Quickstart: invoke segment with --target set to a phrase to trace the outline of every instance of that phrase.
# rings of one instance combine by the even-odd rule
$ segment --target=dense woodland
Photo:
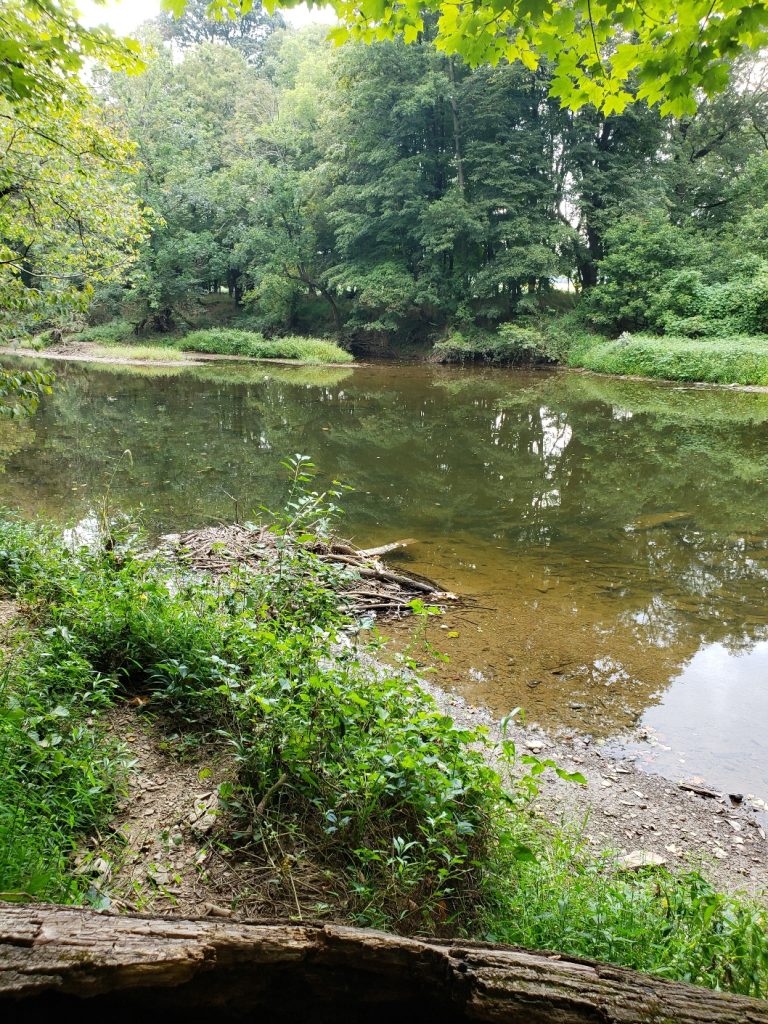
[[[140,32],[147,66],[142,74],[98,73],[72,124],[38,114],[28,142],[14,117],[9,120],[6,201],[15,214],[16,233],[5,242],[22,265],[16,288],[42,283],[47,299],[42,324],[57,327],[117,320],[112,336],[174,332],[214,322],[272,335],[331,335],[353,350],[393,351],[433,344],[447,358],[485,354],[488,358],[564,360],[583,333],[639,331],[693,338],[752,336],[768,331],[768,81],[763,61],[753,54],[734,60],[730,87],[689,114],[673,117],[639,102],[611,115],[590,106],[567,110],[552,95],[554,69],[505,63],[471,69],[459,58],[436,51],[428,23],[418,41],[333,46],[322,27],[292,31],[258,7],[233,22],[206,20],[204,0],[195,0],[180,21],[164,14]],[[50,210],[37,208],[34,176],[17,181],[50,133],[84,141],[95,174],[85,178],[72,167],[72,146],[62,148],[52,166],[61,192],[45,198]],[[41,247],[33,225],[46,215],[56,230]],[[69,276],[68,288],[38,274]],[[75,228],[80,242],[74,248],[63,236]],[[40,308],[33,309],[32,324],[39,330]]]

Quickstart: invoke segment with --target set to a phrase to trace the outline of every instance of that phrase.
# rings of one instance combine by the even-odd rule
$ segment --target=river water
[[[442,683],[502,714],[517,706],[547,728],[591,733],[597,739],[626,744],[643,765],[673,777],[699,778],[725,789],[768,797],[768,395],[611,380],[577,374],[388,365],[341,369],[229,364],[170,369],[56,364],[57,386],[30,421],[0,424],[0,499],[5,505],[71,524],[106,499],[113,509],[136,509],[151,532],[173,530],[258,514],[258,506],[279,507],[287,487],[279,460],[297,451],[312,456],[323,481],[338,477],[354,487],[345,500],[344,532],[363,546],[411,537],[415,539],[396,559],[470,599],[467,606],[430,623],[430,639],[451,658],[437,669]]]

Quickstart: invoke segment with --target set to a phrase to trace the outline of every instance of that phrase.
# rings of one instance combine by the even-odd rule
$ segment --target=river
[[[312,456],[323,482],[335,477],[352,485],[341,530],[362,545],[414,538],[395,559],[469,598],[466,606],[430,623],[430,639],[451,658],[436,669],[441,683],[502,714],[517,706],[548,729],[584,732],[630,751],[646,768],[768,798],[768,395],[615,380],[564,372],[531,372],[392,365],[339,369],[229,363],[170,369],[57,363],[57,388],[29,421],[0,422],[0,499],[7,506],[69,523],[85,517],[100,503],[137,513],[152,533],[259,515],[259,506],[277,507],[286,493],[280,459],[297,451]]]

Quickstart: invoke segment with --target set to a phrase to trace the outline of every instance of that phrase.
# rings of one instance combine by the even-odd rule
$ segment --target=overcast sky
[[[144,21],[156,16],[160,9],[160,0],[109,0],[105,6],[99,5],[89,0],[80,0],[77,4],[81,12],[83,23],[89,26],[106,23],[120,34],[128,34]],[[320,22],[331,25],[336,19],[330,8],[316,9],[309,11],[303,3],[300,7],[282,11],[283,16],[288,23],[298,27],[313,22]]]

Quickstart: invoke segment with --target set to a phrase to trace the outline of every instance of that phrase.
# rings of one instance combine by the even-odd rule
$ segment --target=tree
[[[484,0],[333,0],[332,6],[343,23],[330,34],[339,43],[351,38],[368,42],[402,37],[409,44],[423,36],[430,16],[437,21],[436,48],[442,52],[461,55],[471,66],[519,61],[532,71],[544,60],[552,62],[556,70],[550,86],[551,95],[575,110],[590,102],[609,115],[621,111],[636,98],[661,105],[662,114],[693,114],[700,94],[711,96],[725,89],[729,76],[728,62],[745,48],[757,50],[768,41],[768,4],[763,0],[680,0],[672,5],[664,0]],[[212,0],[207,10],[220,16],[236,11],[249,13],[254,0]],[[187,0],[163,0],[163,7],[178,17],[184,12]],[[271,6],[295,7],[301,0],[272,1]]]
[[[83,95],[77,105],[65,104],[51,114],[19,102],[14,109],[6,102],[0,103],[0,141],[4,155],[0,168],[0,334],[19,329],[19,322],[37,323],[87,307],[95,283],[122,279],[136,257],[136,247],[145,235],[145,215],[132,192],[129,180],[132,148],[103,125],[100,110]]]
[[[208,14],[210,5],[207,0],[187,0],[183,15],[175,17],[163,11],[158,18],[159,28],[164,39],[184,49],[206,42],[228,45],[240,51],[250,64],[258,67],[263,60],[265,42],[275,30],[283,27],[283,20],[279,14],[269,14],[258,0],[246,11],[234,11],[231,17],[212,18]]]
[[[80,74],[87,61],[94,59],[105,62],[114,68],[138,69],[138,46],[132,41],[118,39],[105,28],[87,29],[80,24],[75,6],[67,0],[8,0],[0,10],[0,93],[12,107],[20,102],[47,105],[64,101],[72,91],[80,93]]]

